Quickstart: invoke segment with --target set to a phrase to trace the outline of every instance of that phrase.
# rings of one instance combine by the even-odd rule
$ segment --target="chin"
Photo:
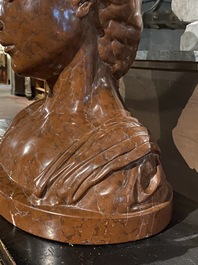
[[[45,73],[45,70],[44,73],[36,67],[37,68],[30,66],[32,67],[24,67],[18,64],[15,64],[13,61],[12,63],[12,68],[17,75],[23,76],[30,77],[34,78],[47,79],[47,77]]]
[[[31,71],[27,71],[27,68],[22,66],[21,64],[15,62],[15,60],[12,60],[12,65],[11,65],[14,72],[19,75],[24,76],[29,76],[28,73],[29,72]]]

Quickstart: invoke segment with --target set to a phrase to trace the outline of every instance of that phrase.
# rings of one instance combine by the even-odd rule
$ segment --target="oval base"
[[[142,239],[158,233],[164,229],[170,221],[172,212],[172,196],[169,201],[152,207],[149,209],[127,214],[113,214],[111,215],[93,212],[75,208],[63,206],[49,207],[33,207],[28,200],[28,191],[25,192],[13,182],[9,180],[5,172],[1,167],[0,172],[0,214],[8,221],[19,228],[27,232],[40,237],[61,242],[76,244],[93,244],[93,245],[122,243]]]

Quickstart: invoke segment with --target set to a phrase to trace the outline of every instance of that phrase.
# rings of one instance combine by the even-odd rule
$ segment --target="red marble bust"
[[[168,224],[171,214],[172,191],[164,175],[160,159],[160,150],[146,128],[130,115],[120,98],[116,81],[126,73],[134,60],[141,33],[142,25],[139,0],[34,0],[28,1],[16,0],[6,1],[0,2],[0,18],[1,24],[0,41],[12,58],[12,66],[15,72],[21,75],[45,79],[49,85],[50,91],[46,99],[34,102],[16,116],[3,138],[0,148],[0,177],[1,181],[0,194],[0,214],[19,228],[36,235],[58,241],[82,244],[103,244],[123,242],[140,239],[158,233]]]

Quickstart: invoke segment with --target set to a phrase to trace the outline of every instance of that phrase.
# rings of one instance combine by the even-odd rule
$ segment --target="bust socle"
[[[140,10],[140,0],[34,0],[27,1],[18,0],[6,0],[0,2],[0,18],[1,24],[0,41],[12,58],[12,66],[15,72],[21,75],[45,79],[49,85],[50,91],[46,99],[35,102],[20,112],[15,118],[6,133],[0,146],[0,205],[0,214],[14,225],[30,233],[46,238],[63,242],[86,244],[103,244],[123,242],[140,239],[158,233],[167,225],[171,217],[172,191],[166,180],[161,166],[159,149],[148,132],[125,108],[118,93],[117,80],[126,73],[135,57],[142,26]]]

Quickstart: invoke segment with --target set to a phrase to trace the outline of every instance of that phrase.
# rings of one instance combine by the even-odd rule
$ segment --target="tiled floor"
[[[32,102],[27,99],[28,98],[12,95],[11,94],[11,89],[9,85],[1,85],[0,83],[0,119],[12,119],[18,112]]]

